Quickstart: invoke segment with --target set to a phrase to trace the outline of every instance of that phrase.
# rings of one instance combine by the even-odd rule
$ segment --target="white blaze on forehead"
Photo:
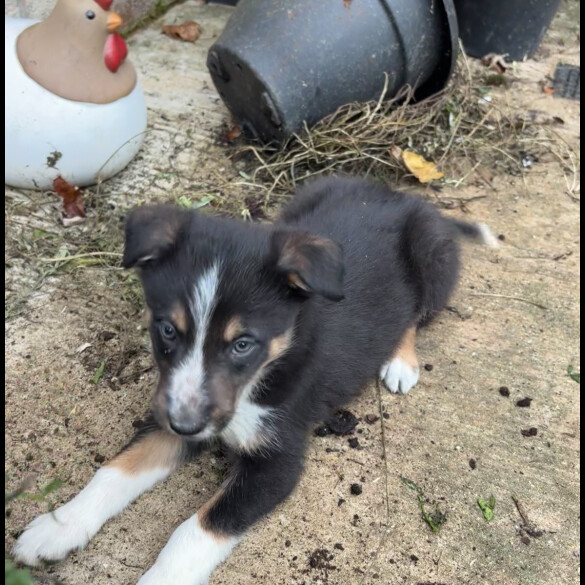
[[[205,271],[196,281],[190,301],[190,308],[195,325],[195,338],[192,348],[172,374],[169,386],[169,396],[171,409],[179,409],[183,406],[192,407],[198,396],[202,396],[203,389],[202,387],[205,374],[203,349],[209,326],[216,303],[220,269],[218,262]]]

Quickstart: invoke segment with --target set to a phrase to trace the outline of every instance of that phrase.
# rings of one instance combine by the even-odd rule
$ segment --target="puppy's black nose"
[[[185,422],[175,421],[169,416],[169,425],[173,431],[180,435],[196,435],[200,433],[205,427],[205,423],[194,424]]]

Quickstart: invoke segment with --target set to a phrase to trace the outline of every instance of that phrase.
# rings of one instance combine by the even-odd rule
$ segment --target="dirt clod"
[[[357,437],[353,437],[353,438],[348,439],[348,443],[351,449],[358,449],[360,445],[359,446],[359,441]]]
[[[527,437],[533,437],[538,435],[538,430],[536,427],[532,427],[528,429],[522,429],[521,432],[522,436]]]
[[[332,570],[336,570],[336,566],[329,564],[335,557],[326,549],[317,549],[310,555],[308,560],[308,564],[312,569],[317,570],[323,570],[326,572]]]
[[[361,485],[357,483],[355,483],[351,485],[350,490],[351,494],[357,496],[362,494],[363,489]]]
[[[357,417],[347,410],[338,410],[326,423],[332,433],[336,435],[345,435],[351,433],[357,425],[359,421],[358,421]]]

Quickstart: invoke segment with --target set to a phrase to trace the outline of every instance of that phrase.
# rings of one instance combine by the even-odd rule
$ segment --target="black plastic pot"
[[[311,125],[344,104],[379,98],[387,73],[389,80],[387,96],[391,97],[407,84],[417,89],[417,98],[426,97],[442,89],[451,75],[456,58],[458,33],[453,0],[269,0],[245,0],[237,6],[220,37],[210,49],[207,64],[218,92],[246,134],[264,141],[281,141],[300,129],[305,121]]]
[[[454,0],[456,8],[461,38],[466,53],[470,56],[480,58],[490,53],[507,54],[510,60],[521,61],[533,55],[537,50],[560,5],[561,0]]]

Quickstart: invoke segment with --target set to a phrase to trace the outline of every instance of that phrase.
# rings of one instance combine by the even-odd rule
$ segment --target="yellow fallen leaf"
[[[428,161],[420,155],[412,151],[402,151],[402,159],[409,170],[421,183],[427,183],[433,180],[442,178],[445,174],[438,170],[435,163]]]

